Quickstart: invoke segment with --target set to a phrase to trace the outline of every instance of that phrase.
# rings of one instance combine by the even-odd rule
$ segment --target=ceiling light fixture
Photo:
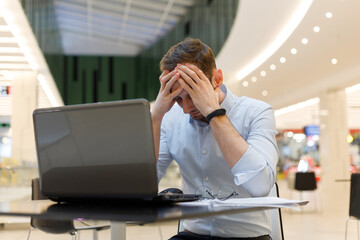
[[[326,12],[325,16],[329,19],[332,18],[333,14],[330,12]]]
[[[313,31],[315,32],[319,32],[320,31],[320,27],[318,26],[314,26]]]
[[[263,90],[262,93],[262,94],[264,97],[268,95],[268,91],[267,90]]]
[[[337,65],[337,59],[335,58],[334,57],[331,61],[331,63],[335,65],[336,63]]]
[[[257,82],[257,77],[256,76],[252,76],[251,79],[251,80],[253,83]]]
[[[297,53],[297,49],[296,48],[292,48],[291,51],[291,53],[295,55]]]
[[[269,68],[271,69],[269,70],[276,70],[276,65],[275,64],[271,64]]]
[[[308,44],[308,39],[307,38],[303,38],[301,41],[303,45],[304,43],[304,45]]]
[[[282,115],[299,110],[300,109],[317,104],[320,102],[320,98],[316,97],[318,98],[314,98],[301,102],[300,102],[296,104],[276,110],[275,111],[275,116],[279,116]]]
[[[345,92],[348,93],[357,92],[355,91],[360,91],[360,84],[355,84],[357,85],[354,85],[350,87],[345,88]]]
[[[285,57],[281,57],[280,60],[281,63],[285,63],[286,62],[286,58]]]
[[[260,73],[260,76],[265,77],[266,75],[266,71],[262,70]]]
[[[300,23],[304,17],[308,10],[312,4],[313,0],[307,1],[301,1],[298,5],[294,12],[291,14],[291,18],[288,20],[286,24],[282,29],[277,35],[274,41],[271,43],[256,57],[247,65],[236,74],[236,78],[239,80],[243,79],[262,64],[280,48],[283,44],[289,37]]]
[[[12,37],[0,37],[0,43],[16,43],[16,39]]]
[[[243,81],[242,83],[243,87],[247,87],[249,85],[248,81]]]

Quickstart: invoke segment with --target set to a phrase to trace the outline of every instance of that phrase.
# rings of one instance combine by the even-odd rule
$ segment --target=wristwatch
[[[207,121],[210,122],[211,119],[217,116],[225,115],[226,114],[226,110],[223,108],[215,110],[206,116]]]

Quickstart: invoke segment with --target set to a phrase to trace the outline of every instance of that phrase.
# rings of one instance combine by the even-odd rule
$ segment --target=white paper
[[[259,197],[255,198],[233,198],[225,200],[226,201],[215,199],[211,199],[188,202],[180,202],[176,204],[186,206],[202,206],[223,207],[249,208],[258,207],[264,207],[287,208],[295,208],[308,203],[308,201],[291,200],[282,198],[274,197]]]

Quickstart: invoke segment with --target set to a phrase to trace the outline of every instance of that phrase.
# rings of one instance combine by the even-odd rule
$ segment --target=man
[[[207,188],[211,195],[220,196],[224,187],[234,189],[233,193],[228,196],[239,195],[235,197],[258,197],[267,196],[275,181],[276,164],[278,157],[275,136],[275,123],[273,109],[266,103],[245,97],[238,97],[232,94],[223,83],[222,71],[216,68],[215,60],[212,50],[198,39],[187,39],[170,48],[161,61],[160,65],[162,73],[160,77],[161,86],[156,100],[152,110],[152,115],[154,138],[159,180],[165,173],[172,160],[178,163],[182,179],[182,188],[185,193],[203,192]],[[184,221],[185,232],[180,233],[171,239],[205,239],[209,236],[225,238],[246,239],[269,239],[270,227],[268,211],[253,212],[199,219],[193,219]]]

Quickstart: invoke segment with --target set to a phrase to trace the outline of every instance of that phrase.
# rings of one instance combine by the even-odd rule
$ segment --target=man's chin
[[[206,121],[206,119],[203,115],[199,114],[195,115],[190,115],[194,120],[205,121]]]

